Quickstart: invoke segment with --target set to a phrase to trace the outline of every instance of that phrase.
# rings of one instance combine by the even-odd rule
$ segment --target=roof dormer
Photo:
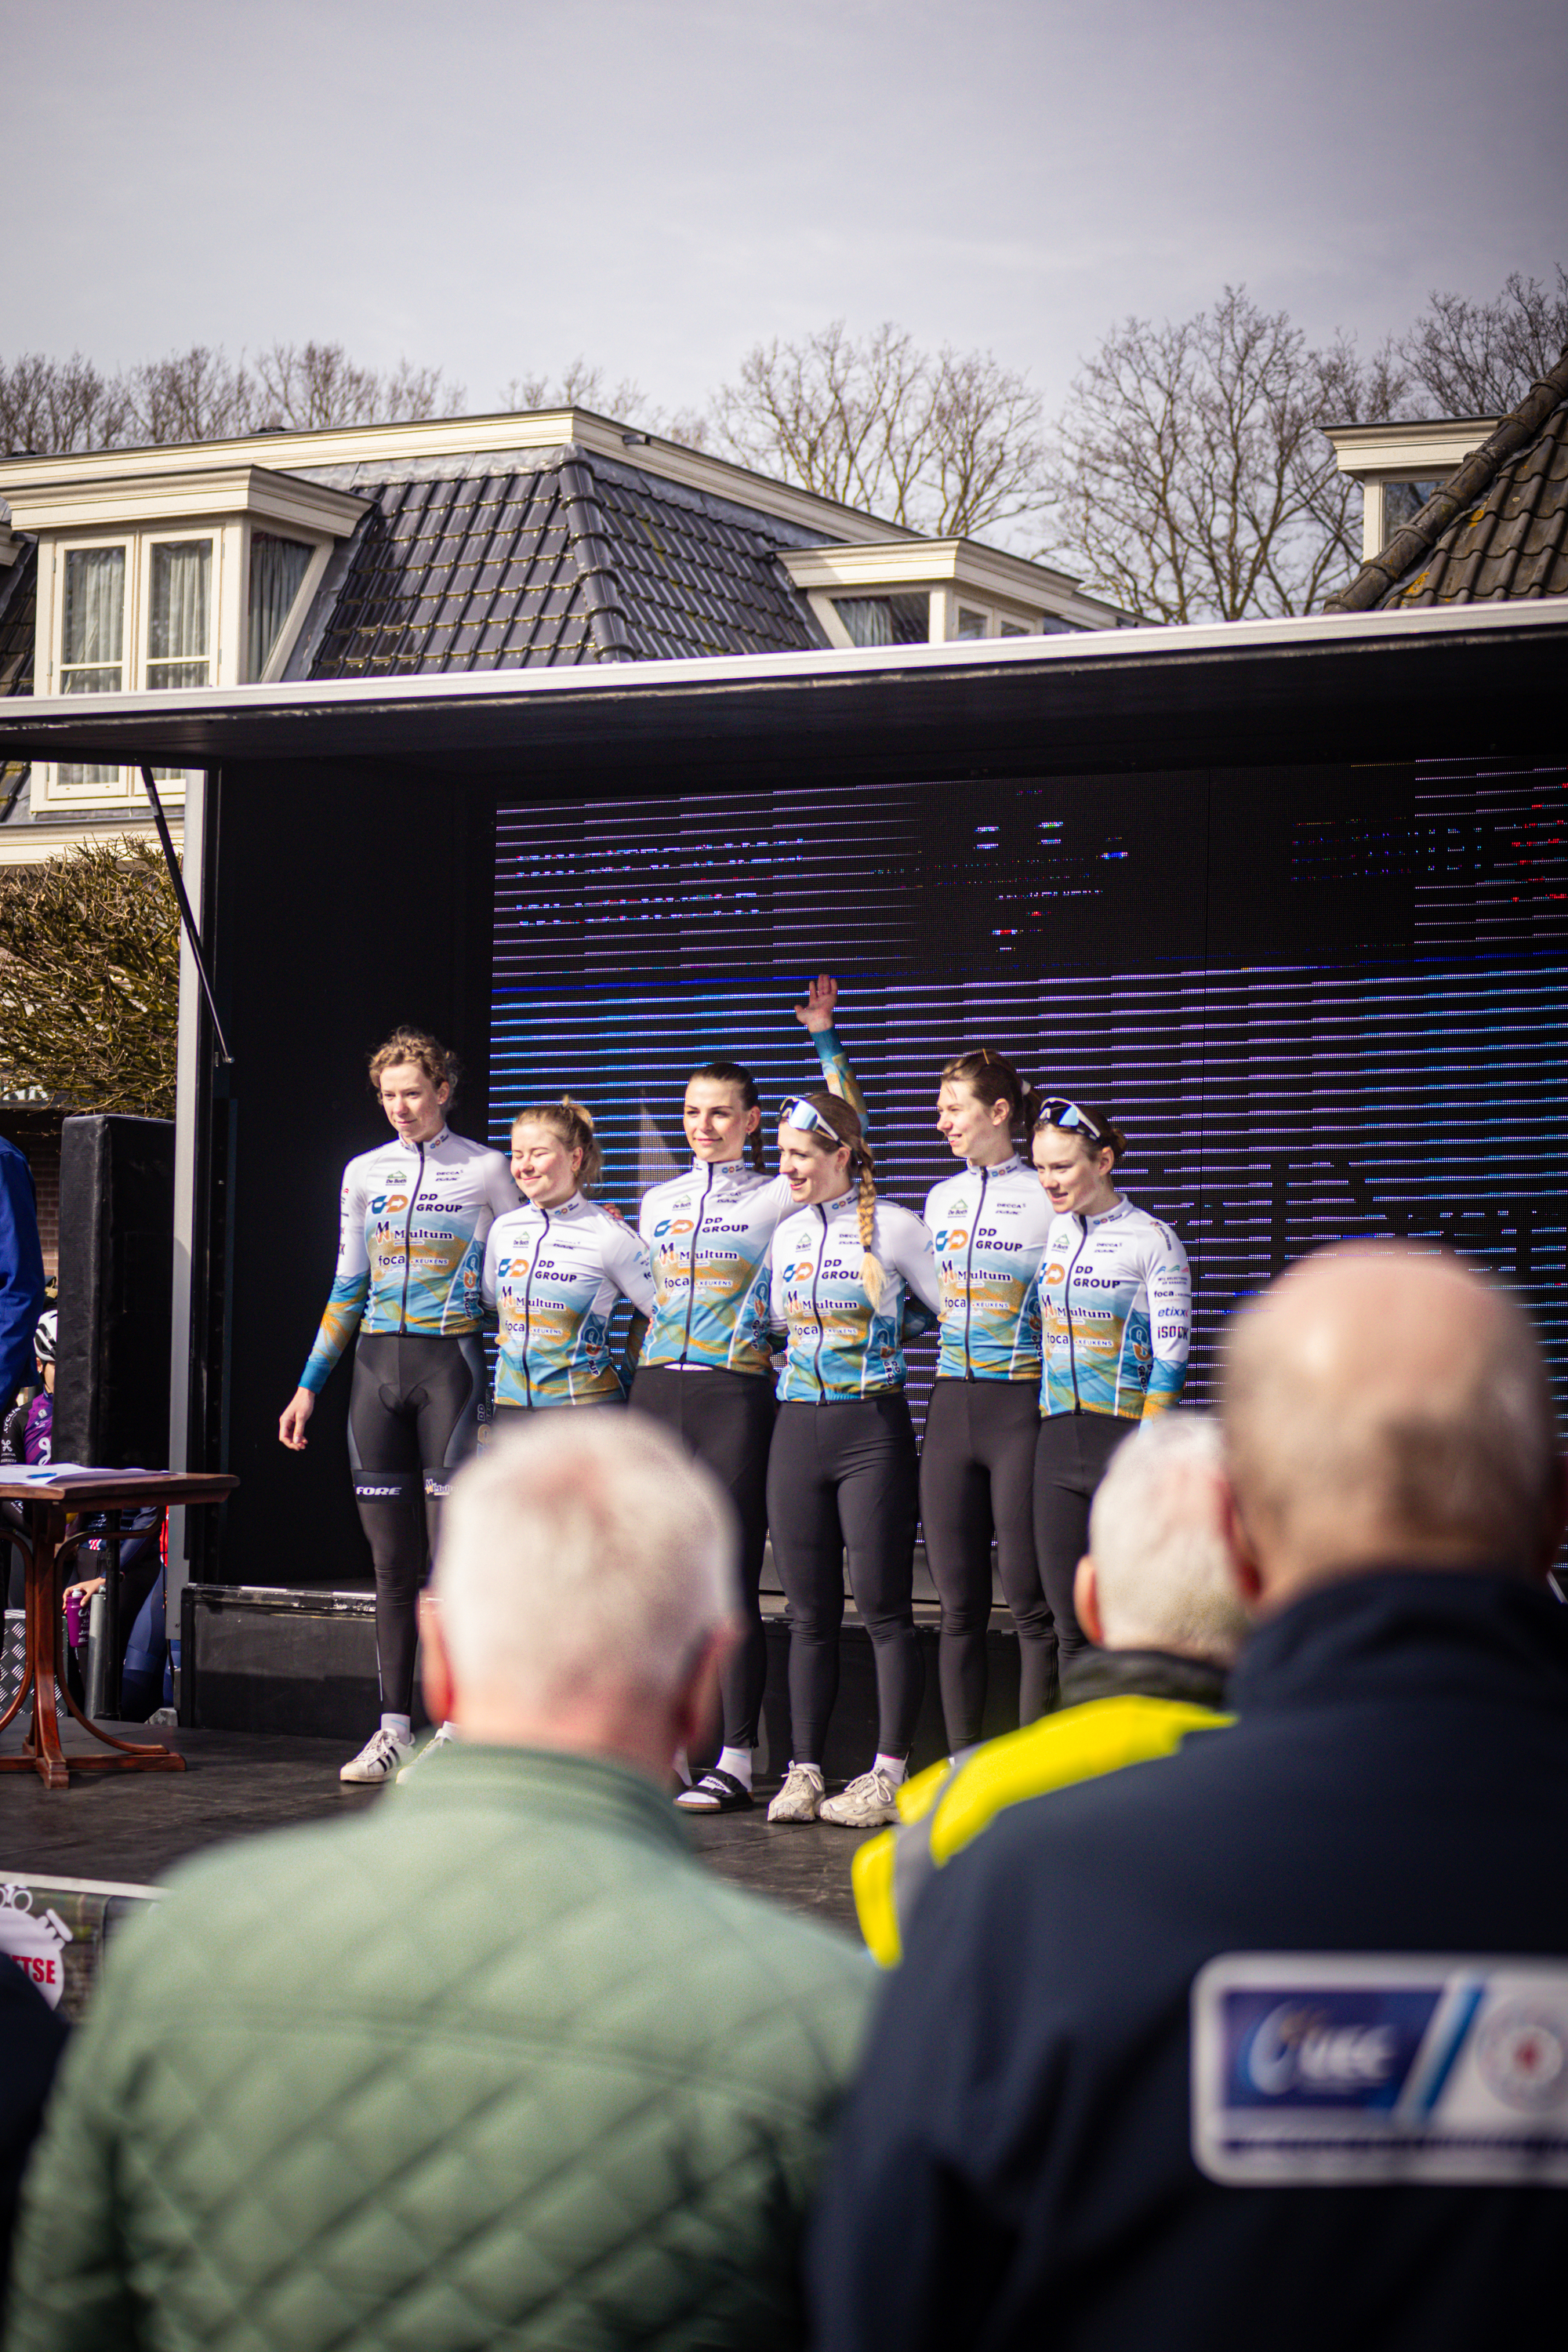
[[[910,541],[830,545],[781,551],[780,562],[807,598],[830,644],[842,647],[1005,638],[1115,626],[1126,617],[1117,608],[1080,592],[1076,577],[963,539]]]
[[[34,691],[46,694],[154,692],[260,683],[279,676],[335,545],[353,531],[367,502],[351,495],[247,463],[168,471],[121,470],[110,452],[90,475],[42,461],[31,468],[7,467],[5,488],[13,535],[36,537],[38,550]],[[140,784],[129,769],[51,763],[34,771],[34,808],[109,808],[140,798]],[[176,800],[184,780],[171,777]]]
[[[1370,562],[1497,427],[1496,417],[1394,422],[1324,428],[1336,454],[1337,468],[1361,484],[1363,491],[1363,563]]]

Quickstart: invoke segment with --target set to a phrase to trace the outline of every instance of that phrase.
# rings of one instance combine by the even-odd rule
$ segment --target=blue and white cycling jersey
[[[966,1163],[963,1172],[945,1178],[931,1188],[925,1202],[925,1222],[931,1234],[942,1296],[941,1339],[937,1378],[1037,1382],[1041,1376],[1041,1337],[1036,1276],[1054,1215],[1034,1168],[1016,1156],[987,1169]]]
[[[1184,1384],[1191,1323],[1191,1278],[1185,1250],[1172,1228],[1123,1198],[1114,1208],[1089,1218],[1068,1213],[1053,1217],[1037,1281],[1046,1354],[1040,1404],[1043,1417],[1082,1412],[1137,1420],[1177,1405]]]
[[[857,1192],[796,1210],[777,1227],[769,1255],[769,1320],[785,1334],[786,1360],[776,1391],[784,1402],[828,1402],[901,1391],[907,1380],[902,1339],[930,1328],[942,1307],[930,1236],[921,1220],[894,1202],[879,1200],[873,1215],[873,1248],[885,1272],[880,1298],[874,1308],[861,1279],[862,1250]]]
[[[494,1218],[515,1207],[519,1197],[505,1155],[444,1129],[422,1145],[395,1136],[347,1163],[342,1179],[338,1266],[323,1318],[300,1385],[318,1392],[357,1329],[371,1334],[465,1337],[481,1328],[480,1287],[485,1242]]]
[[[606,1346],[610,1319],[619,1297],[626,1297],[643,1316],[652,1313],[654,1297],[646,1251],[628,1227],[580,1193],[549,1210],[527,1202],[496,1221],[490,1231],[484,1258],[483,1297],[499,1315],[500,1339],[495,1387],[496,1404],[540,1407],[617,1400],[623,1391]]]
[[[642,1201],[638,1230],[649,1254],[657,1302],[638,1361],[641,1366],[724,1370],[766,1377],[772,1369],[765,1336],[768,1246],[781,1220],[794,1205],[786,1179],[768,1176],[738,1160],[715,1164],[695,1160],[688,1172],[651,1189]],[[865,1120],[865,1107],[835,1030],[812,1034],[825,1076]]]

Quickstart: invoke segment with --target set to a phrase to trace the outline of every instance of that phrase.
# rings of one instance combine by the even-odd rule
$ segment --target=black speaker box
[[[163,1468],[168,1465],[174,1132],[173,1121],[95,1113],[67,1118],[62,1128],[59,1210],[59,1329],[53,1440],[54,1459],[107,1467]]]

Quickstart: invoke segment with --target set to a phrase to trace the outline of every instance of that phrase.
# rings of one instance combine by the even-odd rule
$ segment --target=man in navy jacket
[[[33,1338],[45,1304],[44,1273],[31,1170],[24,1155],[7,1139],[0,1136],[0,1418],[9,1410],[19,1389],[34,1378]]]
[[[1541,1351],[1519,1310],[1454,1262],[1394,1248],[1350,1250],[1296,1268],[1233,1325],[1224,1398],[1236,1570],[1258,1622],[1229,1689],[1240,1722],[1222,1738],[1014,1810],[934,1879],[884,2000],[817,2217],[813,2287],[819,2352],[1038,2346],[1181,2352],[1522,2342],[1562,2295],[1568,2187],[1568,1615],[1544,1581],[1564,1525],[1563,1468]]]

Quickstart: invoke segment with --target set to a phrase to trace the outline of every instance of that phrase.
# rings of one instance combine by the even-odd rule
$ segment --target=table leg
[[[184,1769],[184,1758],[163,1746],[126,1743],[100,1731],[76,1704],[67,1686],[62,1691],[69,1712],[108,1753],[75,1753],[68,1759],[59,1738],[56,1677],[59,1615],[58,1550],[65,1541],[69,1511],[57,1505],[37,1505],[35,1511],[26,1586],[26,1659],[21,1699],[31,1687],[34,1702],[32,1723],[21,1756],[0,1757],[0,1771],[36,1769],[47,1788],[68,1788],[70,1769]]]

